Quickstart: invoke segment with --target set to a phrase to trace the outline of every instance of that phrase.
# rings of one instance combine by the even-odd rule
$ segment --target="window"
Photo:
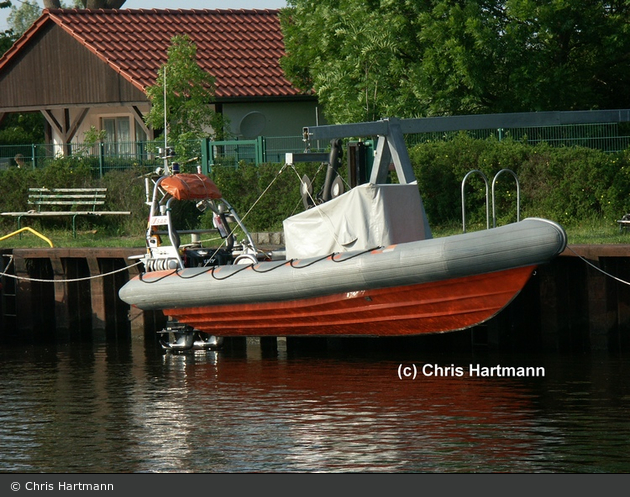
[[[130,121],[129,117],[113,117],[111,118],[102,118],[102,129],[106,131],[105,144],[105,151],[106,155],[129,155],[132,151],[132,146],[130,132]]]

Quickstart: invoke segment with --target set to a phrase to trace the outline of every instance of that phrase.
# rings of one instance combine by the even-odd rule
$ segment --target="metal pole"
[[[168,158],[168,140],[167,133],[168,135],[167,124],[167,67],[165,64],[163,74],[163,96],[164,130],[164,173],[169,175]]]

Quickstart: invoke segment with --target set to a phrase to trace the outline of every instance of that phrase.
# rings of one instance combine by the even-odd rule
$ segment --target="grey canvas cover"
[[[428,239],[432,237],[420,195],[416,183],[403,185],[397,184],[366,184],[358,186],[338,197],[330,201],[293,216],[284,221],[284,229],[287,259],[297,259],[353,250],[361,250],[407,242]]]

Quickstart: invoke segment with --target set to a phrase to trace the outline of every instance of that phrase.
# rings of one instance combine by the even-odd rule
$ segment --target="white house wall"
[[[74,139],[73,143],[83,143],[86,131],[87,133],[93,125],[97,130],[102,130],[102,118],[111,118],[126,117],[130,119],[130,141],[139,141],[136,135],[136,131],[134,123],[135,116],[133,111],[129,107],[121,106],[113,107],[99,107],[91,109]],[[144,114],[148,113],[149,109],[148,105],[138,108]],[[149,134],[146,139],[152,139]]]
[[[229,119],[233,135],[241,139],[251,139],[260,136],[274,137],[287,136],[301,136],[303,126],[325,124],[320,117],[316,102],[305,101],[303,102],[266,103],[229,103],[222,106],[223,114]],[[90,108],[80,124],[77,128],[71,142],[76,145],[84,143],[86,134],[93,127],[98,130],[102,130],[102,118],[128,117],[130,121],[130,141],[138,141],[134,123],[135,113],[129,106],[116,106],[106,107],[100,106]],[[64,135],[57,127],[51,126],[51,141],[57,155],[63,154]],[[64,109],[54,109],[50,112],[59,123],[64,123]],[[71,108],[70,113],[70,122],[77,120],[84,109],[80,108]],[[137,107],[145,115],[149,110],[149,103]],[[148,140],[152,138],[149,133]]]
[[[72,138],[71,143],[76,144],[82,144],[85,140],[85,134],[94,126],[97,130],[101,130],[101,123],[102,118],[113,117],[126,117],[130,119],[130,137],[131,141],[137,141],[134,124],[135,114],[130,107],[122,106],[113,106],[111,107],[98,107],[90,108],[78,127]],[[53,147],[56,155],[62,155],[65,141],[64,131],[60,130],[57,126],[51,124],[51,144]],[[47,119],[54,119],[59,123],[63,124],[65,120],[65,109],[53,109],[48,111],[49,115]],[[74,123],[80,116],[84,109],[82,108],[71,108],[69,111],[69,119],[70,123]],[[143,108],[139,106],[139,110],[144,113],[149,111],[148,104]],[[148,139],[152,139],[149,134]]]

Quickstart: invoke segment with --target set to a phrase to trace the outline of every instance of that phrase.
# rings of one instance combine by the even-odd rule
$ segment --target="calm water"
[[[306,356],[287,354],[281,343],[278,352],[263,356],[255,346],[241,352],[209,352],[169,356],[139,340],[131,343],[33,346],[5,346],[0,353],[0,472],[68,472],[72,473],[135,472],[630,472],[630,359],[604,355],[488,355],[477,353],[455,355],[408,350],[403,353],[341,355],[328,353]],[[489,367],[501,365],[545,367],[544,377],[481,377],[469,374],[470,365]],[[429,376],[421,372],[426,371],[461,371],[462,375]],[[416,366],[416,379],[403,377]]]

